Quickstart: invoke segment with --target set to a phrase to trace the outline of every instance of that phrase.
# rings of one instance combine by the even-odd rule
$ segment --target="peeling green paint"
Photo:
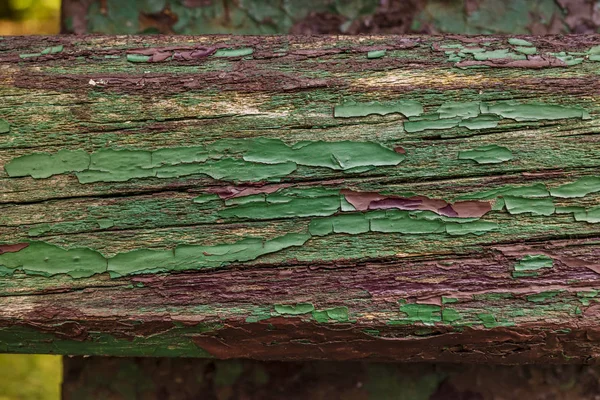
[[[472,150],[462,151],[458,153],[458,159],[473,160],[480,164],[486,164],[501,163],[513,159],[513,154],[508,148],[492,144],[490,145],[482,146]]]
[[[398,113],[406,117],[416,116],[423,113],[423,106],[418,102],[410,100],[399,100],[401,101],[387,102],[370,102],[366,103],[346,102],[340,105],[336,105],[334,108],[334,117],[339,118],[364,117],[371,115],[381,115],[381,116]]]
[[[550,189],[550,194],[555,197],[564,198],[580,198],[592,193],[600,192],[600,177],[592,176],[586,176],[588,177],[583,177],[574,182],[566,184]]]
[[[311,313],[315,310],[313,304],[309,303],[299,303],[294,305],[286,305],[278,304],[274,305],[275,312],[285,315],[299,315]]]
[[[322,167],[337,170],[347,170],[359,167],[372,167],[376,166],[397,165],[404,160],[405,156],[374,142],[355,142],[349,141],[327,142],[298,142],[290,147],[277,139],[260,139],[255,140],[247,153],[243,156],[244,160],[253,162],[270,164],[292,162],[301,165],[316,167]]]
[[[543,302],[556,296],[561,292],[559,291],[546,291],[544,292],[543,292],[527,296],[527,301],[538,303]]]
[[[266,139],[261,138],[233,141],[221,141],[206,147],[179,147],[158,149],[154,151],[115,149],[102,149],[89,154],[81,150],[61,150],[53,154],[39,153],[18,157],[5,164],[6,173],[11,177],[30,176],[37,178],[46,178],[56,174],[75,172],[81,183],[104,182],[120,182],[132,179],[153,177],[168,178],[197,174],[204,174],[216,179],[247,181],[276,180],[292,173],[299,165],[329,168],[335,170],[351,170],[357,168],[371,168],[377,166],[396,165],[403,161],[406,156],[373,142],[354,142],[350,141],[328,142],[317,141],[309,142],[299,142],[290,146],[277,139]],[[218,159],[209,159],[209,154],[218,158],[217,150],[234,148],[243,153],[243,159],[224,158]]]
[[[525,60],[526,56],[521,54],[517,54],[508,49],[501,49],[497,50],[492,50],[476,53],[473,54],[475,60],[482,61],[497,59],[506,59],[521,60]]]
[[[553,214],[555,210],[554,204],[552,198],[529,198],[503,195],[503,197],[507,211],[511,214],[517,214],[530,213],[533,215],[541,215],[548,216]]]
[[[126,58],[128,62],[137,63],[144,63],[149,62],[152,57],[147,55],[133,54],[127,54]]]
[[[181,245],[171,250],[160,250],[140,249],[118,254],[113,257],[106,258],[96,251],[84,248],[66,249],[43,242],[30,242],[29,246],[19,251],[0,254],[0,265],[12,270],[21,270],[27,273],[49,276],[60,274],[67,274],[75,278],[88,277],[98,273],[109,272],[112,277],[143,273],[186,270],[219,267],[227,263],[253,260],[265,254],[274,253],[286,248],[303,245],[311,236],[307,234],[288,233],[270,240],[256,238],[248,238],[229,244],[220,244],[211,246],[191,245]]]
[[[242,57],[252,55],[254,51],[252,48],[239,48],[235,49],[218,49],[213,55],[213,57]]]
[[[457,125],[460,127],[464,127],[470,130],[474,130],[494,128],[498,126],[498,122],[500,121],[500,117],[491,114],[489,115],[484,114],[471,118],[464,119]]]
[[[462,317],[459,312],[454,309],[446,307],[445,306],[442,310],[442,321],[445,323],[452,323],[462,318]]]
[[[590,304],[590,300],[595,298],[596,297],[597,297],[599,292],[596,290],[590,290],[592,291],[587,291],[577,292],[577,296],[582,304],[582,305],[587,306]]]
[[[56,45],[58,46],[54,46],[46,48],[43,50],[41,52],[42,55],[53,54],[57,54],[62,52],[64,48],[63,45]]]
[[[469,118],[478,116],[480,113],[480,102],[448,102],[441,105],[436,111],[440,118],[444,119],[460,117],[463,118]]]
[[[400,311],[406,314],[406,318],[401,321],[408,323],[417,322],[421,322],[427,325],[432,325],[437,322],[441,322],[442,318],[441,313],[441,307],[436,305],[424,304],[416,304],[413,303],[409,304],[405,304],[400,306]]]
[[[367,58],[370,59],[375,59],[384,57],[386,54],[386,50],[375,50],[373,51],[369,51],[367,54]]]
[[[537,51],[536,47],[519,47],[521,46],[513,48],[515,51],[526,55],[533,55],[537,53]]]
[[[588,112],[581,108],[577,107],[571,107],[556,105],[532,103],[520,103],[512,101],[502,101],[492,104],[482,103],[481,108],[481,112],[487,114],[495,114],[507,118],[513,119],[517,121],[529,121],[554,120],[576,118],[586,120],[591,118]]]
[[[0,118],[0,134],[10,133],[10,126],[9,122],[4,119]]]
[[[423,115],[417,120],[404,122],[404,129],[409,133],[420,132],[426,130],[440,130],[447,129],[458,126],[461,121],[461,118],[439,119],[439,114],[432,114],[428,115]]]
[[[508,41],[509,44],[517,46],[532,46],[534,45],[530,42],[523,39],[517,38],[509,38]]]
[[[514,267],[515,271],[527,271],[538,270],[544,268],[553,268],[553,259],[545,255],[539,254],[537,255],[527,255],[520,259],[518,263]]]
[[[90,158],[89,154],[82,150],[60,150],[55,154],[36,153],[15,158],[5,165],[5,170],[10,177],[31,176],[34,178],[47,178],[53,175],[86,170],[90,164]]]

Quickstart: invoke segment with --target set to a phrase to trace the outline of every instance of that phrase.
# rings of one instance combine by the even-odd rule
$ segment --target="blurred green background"
[[[0,35],[17,35],[40,34],[58,34],[60,26],[60,8],[61,0],[0,0]]]
[[[62,357],[58,356],[44,355],[24,355],[0,354],[0,371],[2,371],[0,379],[0,400],[56,400],[60,399],[60,386],[62,378]]]

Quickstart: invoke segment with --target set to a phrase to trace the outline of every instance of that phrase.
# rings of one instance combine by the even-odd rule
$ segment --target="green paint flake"
[[[461,122],[460,118],[439,119],[439,115],[436,114],[434,115],[423,116],[422,119],[412,121],[408,121],[404,122],[404,129],[409,133],[419,132],[427,130],[438,130],[449,129],[457,126]]]
[[[577,57],[572,53],[558,52],[560,53],[547,53],[550,55],[555,57],[563,62],[568,66],[572,66],[580,64],[584,61],[584,57]]]
[[[375,50],[373,51],[369,51],[367,54],[367,58],[370,59],[376,59],[384,57],[386,54],[386,50]]]
[[[545,255],[527,255],[522,258],[519,261],[514,267],[514,271],[527,271],[538,270],[544,268],[553,268],[553,259]]]
[[[312,317],[319,323],[327,323],[329,320],[329,316],[328,316],[326,311],[318,311],[316,310],[312,312]]]
[[[10,133],[10,126],[9,122],[1,118],[0,119],[0,134]]]
[[[114,226],[115,225],[113,220],[109,219],[100,219],[96,221],[101,229],[106,229]]]
[[[368,232],[370,228],[370,223],[368,219],[364,215],[360,213],[340,215],[330,218],[332,225],[333,233],[344,234],[350,234],[354,235]]]
[[[0,266],[12,270],[21,270],[27,273],[48,276],[59,274],[67,274],[75,278],[88,277],[98,273],[109,272],[111,277],[118,277],[133,274],[188,270],[219,267],[234,262],[242,262],[256,259],[263,255],[277,252],[290,247],[302,246],[311,236],[307,234],[290,233],[266,241],[260,238],[246,238],[230,244],[221,244],[209,246],[195,245],[180,245],[174,249],[160,250],[140,249],[118,254],[108,259],[96,251],[85,248],[65,249],[42,242],[31,242],[29,246],[17,252],[0,254]]]
[[[480,102],[448,102],[441,105],[437,110],[437,114],[439,114],[439,118],[444,119],[459,117],[464,118],[469,118],[478,116],[480,112]]]
[[[492,144],[490,145],[482,146],[472,150],[460,151],[458,155],[458,159],[463,160],[471,160],[475,161],[479,164],[486,164],[501,163],[513,159],[513,154],[508,148]]]
[[[126,181],[130,179],[150,177],[155,175],[152,169],[152,152],[141,150],[124,150],[102,149],[91,154],[89,166],[78,171],[77,176],[81,183],[88,183],[100,181],[111,182],[119,182]]]
[[[454,309],[446,307],[445,306],[442,310],[442,321],[445,323],[452,323],[462,318],[462,317],[459,312]]]
[[[258,238],[246,238],[230,244],[219,244],[211,246],[193,245],[181,245],[172,250],[153,250],[141,249],[118,254],[108,260],[108,270],[114,276],[162,271],[187,270],[219,267],[234,262],[242,262],[254,260],[263,255],[274,253],[290,247],[302,246],[310,238],[310,234],[289,233],[269,240]]]
[[[559,291],[544,291],[546,292],[542,292],[535,294],[527,296],[527,301],[538,303],[543,302],[556,296],[561,292]]]
[[[458,125],[460,127],[464,127],[470,130],[488,129],[497,127],[499,122],[501,118],[495,115],[491,114],[487,115],[483,114],[472,118],[463,119]]]
[[[477,314],[478,319],[482,322],[485,328],[493,328],[498,326],[499,325],[494,315],[489,313],[481,313]]]
[[[253,201],[226,208],[218,212],[220,216],[226,218],[237,217],[235,218],[259,219],[267,219],[297,217],[320,216],[329,216],[340,210],[340,195],[336,192],[333,193],[329,192],[321,196],[315,197],[305,196],[307,197],[284,196],[276,201],[274,195],[261,196],[255,197]]]
[[[442,296],[442,304],[446,304],[457,303],[459,300],[456,298],[454,298]]]
[[[0,254],[0,265],[6,269],[23,271],[28,274],[36,275],[49,276],[60,274],[67,274],[72,277],[77,278],[89,277],[95,274],[105,272],[107,268],[107,263],[105,258],[97,252],[93,250],[84,248],[79,248],[67,250],[53,245],[41,242],[30,242],[29,246],[17,252],[11,252]]]
[[[516,47],[513,49],[517,52],[527,55],[533,55],[537,53],[537,48],[535,47]]]
[[[410,323],[411,322],[422,322],[427,325],[431,325],[437,322],[441,322],[442,318],[441,313],[441,307],[436,305],[424,304],[416,304],[413,303],[400,306],[400,311],[406,314],[406,318],[402,320]]]
[[[535,272],[525,272],[515,271],[512,273],[512,277],[515,278],[538,277],[539,275],[539,273]]]
[[[326,310],[325,310],[327,314],[328,318],[339,322],[347,322],[349,319],[348,312],[348,308],[344,306],[340,307],[331,308]]]
[[[509,44],[516,46],[532,46],[534,45],[530,42],[523,39],[517,38],[509,38],[508,41]]]
[[[450,235],[454,236],[465,235],[469,234],[482,235],[488,232],[496,230],[499,226],[495,222],[481,221],[480,220],[476,221],[463,223],[450,223],[446,224],[446,232]]]
[[[197,174],[207,175],[214,179],[238,182],[255,181],[277,181],[281,178],[290,174],[297,169],[297,164],[292,162],[265,164],[247,162],[243,160],[228,158],[213,161],[213,160],[200,164],[185,164],[161,167],[154,170],[154,175],[151,170],[149,176],[155,176],[159,178],[171,178]],[[106,179],[105,175],[100,174],[91,178],[101,181]],[[80,182],[85,183],[89,182],[87,175],[83,182],[81,177]]]
[[[477,192],[457,197],[456,200],[489,200],[505,195],[509,195],[521,197],[548,197],[549,193],[546,187],[543,183],[537,183],[537,184],[522,186],[516,186],[508,185],[495,189],[487,191]]]
[[[371,231],[375,232],[390,233],[417,234],[440,233],[444,232],[445,226],[443,222],[439,220],[429,220],[411,217],[406,213],[392,213],[386,218],[377,218],[371,219]]]
[[[47,178],[53,175],[85,170],[89,167],[90,161],[90,157],[88,153],[82,150],[60,150],[54,154],[36,153],[15,158],[5,165],[5,170],[10,177],[32,176],[34,178]]]
[[[275,312],[284,315],[300,315],[310,313],[315,310],[313,304],[309,303],[297,303],[299,304],[291,305],[275,304],[274,306]]]
[[[273,164],[290,162],[305,166],[329,168],[335,170],[347,170],[358,167],[393,166],[397,165],[404,160],[405,156],[374,142],[355,142],[349,141],[327,142],[318,141],[314,142],[299,142],[290,146],[277,139],[258,138],[243,157],[246,161],[269,164]]]
[[[526,60],[526,56],[521,54],[517,54],[508,49],[501,49],[497,50],[490,50],[473,54],[475,60],[480,61],[484,61],[498,59]]]
[[[133,54],[127,54],[126,58],[128,62],[137,63],[144,63],[149,62],[152,57],[147,55]]]
[[[599,207],[595,207],[585,210],[585,212],[578,212],[574,214],[574,217],[576,221],[580,221],[590,223],[600,223],[600,205]]]
[[[253,54],[254,50],[251,48],[239,48],[235,49],[218,49],[213,55],[213,57],[239,57],[248,56],[252,54]]]
[[[592,291],[587,291],[577,292],[577,296],[582,304],[582,305],[587,306],[590,304],[590,300],[595,298],[598,294],[599,292],[596,290],[590,290]]]
[[[513,215],[526,213],[530,213],[533,215],[539,215],[548,216],[554,214],[555,208],[552,198],[528,198],[512,196],[504,196],[505,205],[508,212]]]
[[[18,56],[22,59],[37,57],[41,56],[43,54],[39,53],[23,53],[25,54],[21,54]]]
[[[493,104],[481,104],[481,112],[484,114],[495,114],[507,118],[513,119],[517,121],[529,121],[554,120],[576,118],[585,120],[590,119],[589,113],[581,108],[546,104],[538,104],[534,103],[524,104],[512,101],[503,101]]]
[[[382,116],[390,114],[399,113],[406,117],[418,116],[423,113],[423,106],[418,102],[410,100],[403,100],[401,101],[379,102],[356,103],[358,102],[346,102],[340,105],[336,105],[334,108],[334,117],[339,118],[364,117],[370,115],[380,115]]]
[[[569,183],[550,189],[550,194],[555,197],[564,198],[579,198],[595,192],[600,192],[600,177],[594,176],[586,176],[588,177],[583,177],[574,182]]]
[[[196,197],[193,199],[193,203],[200,204],[208,203],[208,202],[221,200],[220,199],[218,195],[210,193],[206,193]]]
[[[42,50],[41,54],[43,55],[52,54],[57,54],[62,52],[64,47],[62,46],[64,45],[57,45],[59,46],[54,46],[46,48],[47,49]]]

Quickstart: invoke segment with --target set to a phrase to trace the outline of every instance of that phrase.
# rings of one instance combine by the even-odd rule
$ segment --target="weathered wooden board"
[[[437,34],[442,33],[465,34],[527,34],[540,35],[566,33],[584,34],[597,32],[600,25],[600,9],[594,1],[580,0],[395,0],[307,0],[303,1],[273,0],[267,1],[243,0],[62,0],[62,33],[75,33],[128,34],[151,33],[199,35],[212,34],[397,34],[418,33]]]
[[[310,362],[261,362],[246,360],[218,360],[162,358],[64,357],[65,380],[62,387],[64,400],[94,399],[107,400],[119,399],[134,400],[174,399],[191,400],[200,398],[224,400],[231,399],[381,399],[422,400],[487,400],[532,398],[538,400],[596,400],[600,390],[598,366],[560,365],[522,365],[518,366],[457,364],[411,364],[314,361]]]
[[[3,38],[0,47],[0,351],[68,354],[241,357],[264,359],[346,359],[517,362],[595,362],[600,351],[599,282],[600,199],[599,84],[600,36],[512,37],[124,37],[80,36],[66,37]]]

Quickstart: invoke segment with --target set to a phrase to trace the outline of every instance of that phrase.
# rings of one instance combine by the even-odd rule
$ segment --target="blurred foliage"
[[[60,356],[42,355],[30,355],[0,354],[0,370],[2,374],[0,378],[0,400],[58,400],[60,397],[60,386],[62,378],[62,362]]]
[[[59,32],[60,20],[60,12],[61,0],[0,0],[0,35],[46,34],[55,34]]]

